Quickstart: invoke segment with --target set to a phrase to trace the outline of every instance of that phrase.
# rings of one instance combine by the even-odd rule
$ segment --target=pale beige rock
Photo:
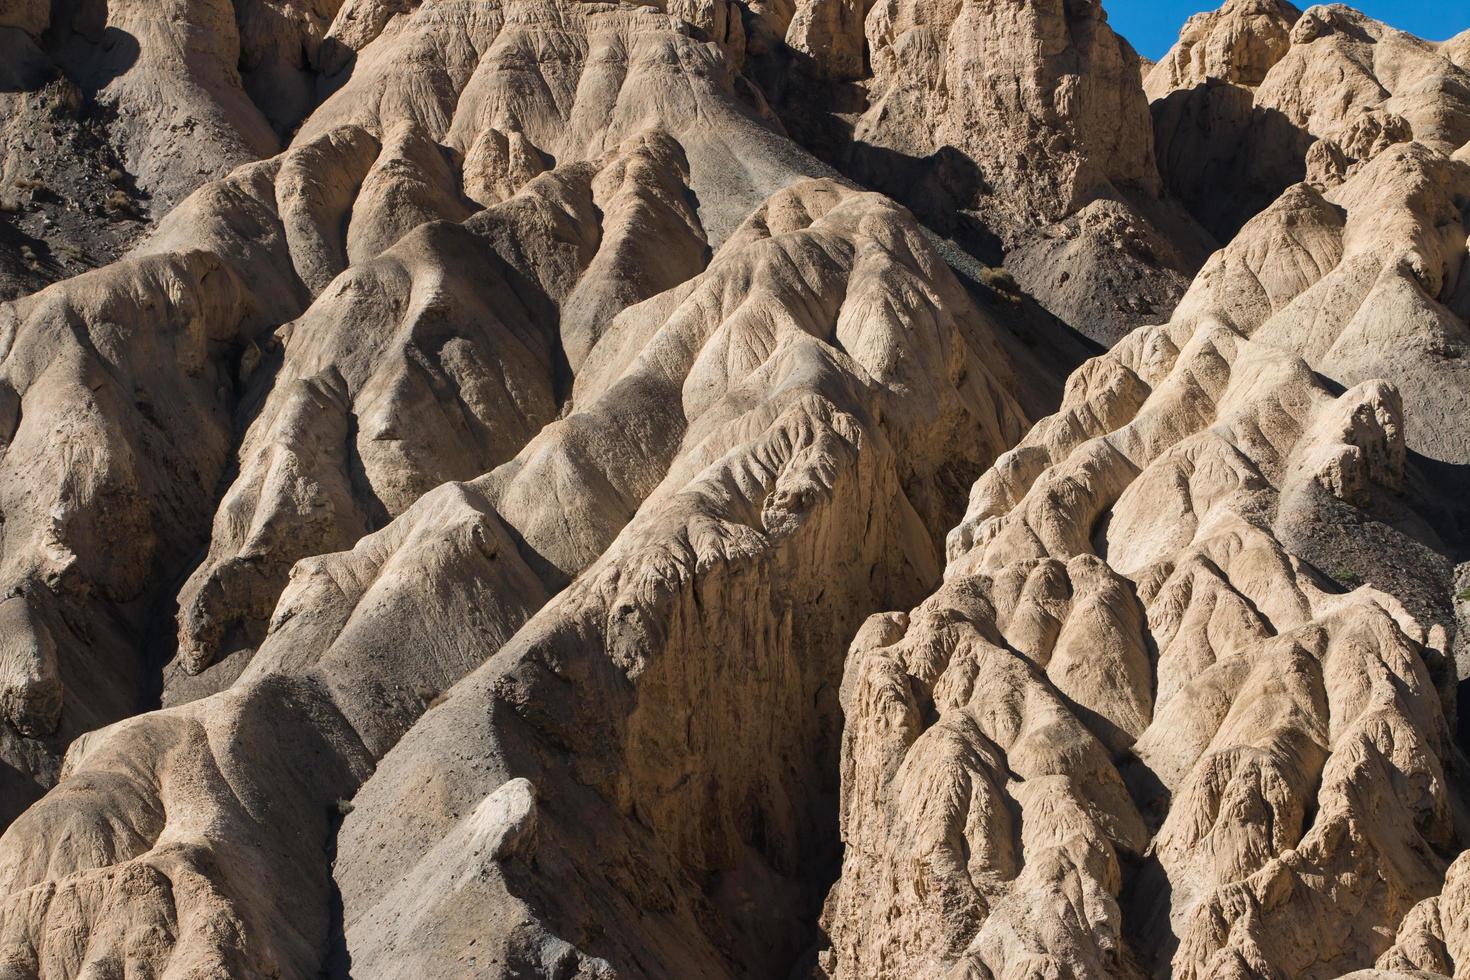
[[[303,557],[345,548],[444,481],[474,478],[508,460],[557,415],[565,393],[560,356],[579,366],[600,331],[620,310],[699,271],[705,249],[697,217],[681,200],[687,176],[679,144],[657,133],[631,139],[603,168],[577,166],[538,178],[521,195],[475,216],[463,229],[436,224],[416,230],[375,259],[357,263],[318,298],[300,320],[286,326],[282,368],[239,453],[240,474],[217,512],[209,556],[180,592],[180,666],[195,674],[217,660],[227,633],[239,631],[229,647],[256,645],[293,564]],[[681,257],[660,265],[645,260],[662,252]]]
[[[1160,185],[1146,100],[1138,88],[1138,55],[1111,31],[1100,3],[1038,0],[970,4],[877,0],[866,14],[867,107],[853,125],[845,165],[859,179],[895,195],[963,241],[966,237],[996,240],[1018,282],[1051,312],[1099,342],[1110,344],[1139,323],[1166,318],[1208,250],[1206,236],[1159,198]],[[800,7],[790,30],[807,29],[804,16],[821,25],[845,22],[842,5],[821,3]],[[823,42],[850,63],[851,40]],[[1062,278],[1058,264],[1082,266],[1079,275]],[[1147,241],[1149,249],[1129,248],[1130,241]]]
[[[699,289],[684,282],[705,264],[705,228],[749,211],[743,197],[817,166],[720,101],[725,74],[676,90],[692,111],[668,110],[683,140],[641,131],[601,169],[571,163],[464,225],[409,226],[441,207],[463,217],[434,161],[458,162],[418,129],[384,131],[358,91],[338,97],[350,118],[303,132],[292,151],[203,188],[161,225],[133,265],[107,270],[98,290],[203,246],[212,274],[171,291],[185,305],[226,286],[250,312],[222,342],[270,345],[260,327],[308,313],[284,334],[284,361],[248,446],[235,497],[222,509],[218,545],[267,558],[265,582],[249,569],[207,579],[198,595],[241,605],[248,617],[276,608],[267,641],[231,690],[87,736],[69,757],[66,788],[13,828],[0,930],[8,970],[68,975],[109,967],[126,944],[135,962],[208,973],[317,974],[328,866],[309,857],[331,831],[322,816],[442,689],[483,659],[557,586],[600,552],[668,472],[673,491],[738,447],[749,458],[730,469],[729,488],[770,485],[778,491],[753,533],[796,533],[805,508],[818,505],[832,459],[851,461],[870,425],[879,481],[855,474],[843,482],[905,547],[890,558],[879,535],[865,542],[866,553],[897,564],[872,582],[866,566],[838,560],[821,541],[863,542],[852,534],[817,536],[809,578],[808,607],[822,590],[822,568],[851,567],[854,595],[916,596],[937,573],[934,543],[957,514],[957,490],[1020,432],[1020,417],[992,372],[1005,370],[981,317],[901,209],[826,183],[774,201],[732,243],[724,271]],[[412,499],[445,477],[434,466],[490,468],[496,460],[446,449],[435,460],[391,455],[426,446],[390,435],[426,402],[399,396],[418,369],[403,339],[438,334],[458,295],[471,304],[467,323],[484,331],[481,265],[498,252],[529,312],[512,316],[505,292],[492,305],[502,324],[523,320],[520,344],[558,322],[556,304],[566,300],[567,349],[609,346],[578,383],[574,413],[483,489],[445,489]],[[365,50],[356,80],[422,107],[406,115],[447,127],[438,92],[394,88],[405,76],[393,57],[440,57],[395,35],[378,62]],[[552,417],[569,381],[547,359],[531,370],[507,362],[501,378],[532,400],[526,433],[492,433],[486,448],[501,453]],[[628,50],[618,31],[637,29],[644,56],[719,56],[640,15],[588,9],[605,50]],[[376,518],[348,518],[365,500],[351,458],[395,522],[347,552],[302,564],[277,604],[270,578],[303,552],[351,544]],[[110,554],[117,589],[134,589],[149,568],[154,520],[137,493],[129,549]],[[671,353],[693,338],[685,370],[729,388],[728,395],[632,361],[642,343]],[[494,376],[452,343],[436,348],[466,402]],[[65,673],[63,722],[84,730],[129,711],[90,703]],[[495,128],[551,134],[566,104],[548,100]],[[463,110],[488,114],[497,86],[491,66],[468,80]],[[49,852],[75,818],[102,821],[83,852]],[[806,310],[773,352],[764,329],[790,311]],[[553,503],[529,472],[560,470],[569,478]],[[731,182],[727,146],[746,137],[748,172]],[[216,378],[221,352],[193,350],[184,365]],[[30,654],[6,660],[32,688],[44,671]],[[619,125],[617,109],[594,101],[586,125]],[[431,597],[421,591],[431,568],[446,574],[449,592]],[[111,806],[126,808],[131,831],[110,841]],[[654,424],[684,402],[697,426]],[[760,393],[783,376],[795,387],[770,406]],[[728,519],[719,482],[709,486],[711,519]],[[79,303],[82,281],[66,284],[50,302]],[[54,460],[92,479],[85,453]],[[661,305],[618,311],[674,284]],[[124,938],[161,922],[167,928],[144,945]],[[583,96],[622,98],[614,87],[575,86]],[[211,307],[198,319],[212,330],[232,322]],[[381,348],[357,347],[376,316]],[[892,330],[915,337],[908,356],[894,350]],[[61,645],[58,661],[82,666],[79,647]],[[508,332],[493,340],[497,358],[514,357]],[[23,416],[20,431],[57,413],[40,408]],[[678,313],[676,327],[645,337],[646,327]],[[772,600],[748,606],[751,615],[782,616]],[[834,658],[810,674],[809,690],[819,691]],[[932,451],[899,456],[891,446],[922,442]],[[32,522],[17,508],[5,526],[20,533]],[[185,440],[197,465],[224,466]],[[813,717],[806,738],[836,730]],[[86,790],[94,764],[108,789]],[[23,324],[35,318],[26,305],[6,314]],[[520,27],[505,41],[528,44],[531,27]],[[547,505],[583,516],[566,526]],[[493,507],[520,523],[511,537]],[[170,520],[181,539],[197,520]],[[606,436],[620,431],[634,441],[609,447]],[[841,650],[833,624],[823,649]],[[730,304],[711,321],[708,300]],[[118,447],[110,434],[83,446]],[[591,148],[610,138],[585,129]],[[647,265],[663,249],[680,258]],[[575,143],[553,148],[575,161]],[[472,147],[475,122],[459,127]],[[258,800],[292,799],[263,811]]]
[[[1378,967],[1383,970],[1411,973],[1422,970],[1426,974],[1456,977],[1463,975],[1470,964],[1470,896],[1467,892],[1467,875],[1470,871],[1470,854],[1462,854],[1447,871],[1441,893],[1420,903],[1404,919],[1393,945],[1379,958]]]
[[[786,31],[785,42],[792,50],[807,57],[818,75],[831,80],[848,81],[860,79],[866,74],[864,19],[871,6],[862,0],[806,0],[797,4]]]
[[[492,128],[484,129],[466,153],[463,167],[465,195],[484,206],[490,206],[511,196],[531,179],[549,168],[544,157],[519,131],[506,134]]]
[[[673,178],[616,171],[588,207],[608,207],[607,252],[594,279],[617,283],[587,288],[577,299],[577,344],[590,345],[621,306],[663,289],[704,262],[708,223],[725,230],[780,184],[824,169],[747,113],[732,93],[722,51],[690,37],[688,27],[652,10],[519,3],[506,19],[475,4],[445,3],[362,55],[352,79],[283,153],[207,184],[166,217],[129,260],[0,309],[8,338],[5,369],[19,400],[1,469],[29,475],[6,483],[17,500],[5,513],[4,586],[66,622],[50,624],[65,696],[60,726],[43,745],[0,730],[6,821],[53,781],[60,754],[75,735],[133,713],[151,689],[144,664],[164,653],[149,621],[190,555],[205,542],[220,480],[232,459],[235,408],[264,400],[275,369],[252,373],[278,355],[269,329],[297,318],[352,259],[366,267],[427,218],[460,220],[479,207],[461,195],[463,148],[474,144],[481,118],[505,132],[538,132],[563,161],[601,160],[660,120],[645,107],[660,106],[678,138]],[[460,459],[444,444],[417,461],[383,437],[427,404],[402,383],[424,384],[412,346],[390,344],[380,365],[367,353],[326,352],[359,363],[353,386],[377,377],[360,406],[381,487],[396,513],[447,476],[474,476],[510,454],[560,407],[572,379],[544,344],[479,360],[468,345],[435,335],[438,305],[432,290],[400,297],[419,307],[407,320],[369,290],[334,305],[375,307],[381,328],[419,323],[456,394],[431,402],[468,415],[469,431],[444,430],[447,440],[476,448]],[[342,548],[391,515],[353,487],[353,509],[364,508],[372,520],[335,529],[330,543],[281,535],[289,550],[227,602],[203,587],[204,608],[248,608],[247,623],[262,624],[290,562],[315,546]],[[597,45],[563,49],[564,67],[543,67],[559,86],[506,112],[503,93],[520,71],[503,52],[534,44],[539,31],[565,14]],[[325,466],[323,419],[298,403],[275,431],[288,445],[277,469],[261,463],[295,509],[334,493],[292,483],[303,452]],[[499,250],[527,269],[557,252],[532,208],[522,229],[504,226]],[[210,663],[234,621],[230,612],[212,638],[195,642],[186,631],[181,665]],[[524,414],[503,437],[474,419],[476,410],[498,416],[497,390]],[[646,248],[683,256],[661,268],[637,269]],[[445,18],[480,33],[467,55]],[[238,657],[217,680],[191,688],[192,697],[221,685],[242,668]],[[544,301],[535,314],[555,339],[555,304]],[[540,362],[526,390],[508,365]],[[596,249],[601,231],[586,213],[576,220],[593,239],[578,246]],[[428,287],[441,274],[421,258],[419,284]],[[350,413],[337,418],[356,441],[364,430]],[[515,303],[537,305],[513,272]],[[416,255],[443,234],[430,232],[404,250]],[[425,88],[414,81],[418,68],[446,82]],[[68,323],[96,333],[78,348]],[[348,340],[359,324],[348,318],[336,326]],[[289,511],[274,504],[261,510],[262,519]],[[588,57],[599,67],[578,83]],[[485,52],[478,72],[463,62]],[[209,635],[209,612],[195,629]],[[744,147],[739,165],[726,150]]]
[[[829,976],[1070,976],[1335,977],[1360,967],[1445,972],[1452,967],[1433,917],[1459,878],[1444,868],[1462,846],[1454,822],[1458,757],[1450,736],[1446,620],[1419,619],[1396,598],[1369,586],[1344,594],[1291,548],[1316,546],[1313,514],[1377,511],[1406,489],[1410,450],[1432,459],[1468,460],[1456,358],[1434,354],[1465,342],[1460,277],[1468,232],[1450,197],[1465,201],[1467,169],[1419,142],[1381,150],[1327,195],[1294,186],[1209,262],[1166,326],[1139,330],[1071,379],[1061,413],[1042,422],[975,485],[967,517],[950,537],[946,586],[912,613],[873,618],[852,646],[844,679],[844,871],[825,908]],[[1041,757],[1024,736],[1032,729],[1052,734]],[[1446,420],[1417,430],[1412,419]]]
[[[818,719],[835,710],[833,645],[871,589],[906,591],[932,575],[947,469],[1004,441],[1015,417],[979,355],[966,300],[901,211],[879,198],[808,183],[773,199],[737,232],[693,285],[624,313],[578,378],[577,412],[547,432],[487,484],[511,516],[524,507],[516,487],[610,487],[582,502],[560,499],[571,529],[513,519],[538,552],[553,558],[592,553],[603,511],[581,509],[609,498],[648,497],[607,551],[491,661],[383,761],[344,826],[338,877],[354,969],[369,977],[443,973],[467,929],[489,956],[523,957],[533,935],[590,936],[592,947],[654,975],[727,975],[719,948],[729,943],[747,970],[762,975],[799,951],[800,930],[769,915],[813,900],[799,880],[815,818],[799,789],[834,750]],[[536,839],[519,861],[496,864],[433,844],[467,832],[497,788],[517,772],[537,786]],[[677,442],[645,447],[657,483],[622,467],[616,445],[591,455],[593,432],[618,432],[622,412],[658,415]],[[529,479],[532,461],[550,454],[563,475],[580,458],[596,459],[602,475]],[[679,879],[682,865],[729,879],[729,892],[706,896]],[[524,918],[511,937],[472,911],[487,900]],[[599,874],[584,876],[553,857],[590,848],[601,853]],[[428,879],[465,882],[412,908],[400,900]],[[574,692],[593,677],[617,678],[618,698],[585,700]],[[643,921],[607,930],[595,909],[647,908]],[[574,748],[576,775],[542,765],[546,743]],[[425,771],[441,773],[432,805],[404,805]],[[921,286],[938,306],[916,323],[908,286]],[[927,362],[947,381],[929,391],[908,382]],[[448,730],[460,730],[482,748],[446,755]],[[851,363],[867,381],[846,392],[834,382]],[[778,722],[809,702],[816,716],[793,727]],[[517,869],[530,862],[561,870],[528,879]],[[763,568],[781,569],[776,604]],[[527,747],[506,755],[494,746],[524,741]],[[839,341],[842,354],[824,352],[822,337]],[[830,276],[848,280],[848,290],[827,288]],[[763,405],[755,391],[780,393]]]
[[[416,0],[237,0],[147,28],[148,51],[108,96],[141,119],[145,79],[209,125],[247,92],[272,140],[310,109],[285,150],[200,185],[122,260],[0,307],[0,814],[0,977],[673,977],[1226,978],[1455,976],[1468,964],[1465,790],[1457,698],[1467,656],[1454,572],[1469,519],[1469,177],[1457,42],[1429,46],[1338,7],[1306,11],[1241,0],[1192,23],[1159,77],[1156,154],[1135,57],[1091,0],[913,4]],[[843,145],[953,222],[935,232],[890,198],[851,186],[799,148],[828,136],[776,123],[758,85],[781,63],[867,141]],[[1231,198],[1229,238],[1178,299],[1202,236],[1161,192],[1198,149],[1191,186]],[[1141,327],[1077,368],[1049,418],[1069,350],[1026,289],[1074,322]],[[48,32],[0,25],[0,44],[49,58],[80,9],[60,0]],[[157,163],[216,160],[230,142],[209,129]],[[993,232],[1014,280],[958,249],[986,243]],[[67,92],[31,97],[16,133]]]
[[[0,370],[7,406],[0,506],[5,514],[0,574],[7,597],[7,673],[22,671],[19,687],[7,677],[7,700],[62,697],[61,709],[23,709],[23,732],[60,739],[37,744],[0,729],[0,753],[8,764],[4,780],[6,817],[13,817],[52,777],[46,755],[77,735],[135,711],[145,669],[138,639],[162,569],[176,568],[196,545],[188,528],[209,513],[211,495],[230,451],[229,386],[221,352],[250,329],[247,292],[232,270],[208,252],[136,259],[53,287],[2,311],[6,354]]]
[[[1211,80],[1252,87],[1261,84],[1272,67],[1284,57],[1290,47],[1292,27],[1301,16],[1301,11],[1286,0],[1228,0],[1220,9],[1191,16],[1185,25],[1178,41],[1145,78],[1144,87],[1150,100],[1160,99],[1175,91],[1204,85]]]
[[[800,846],[817,816],[799,801],[807,770],[834,752],[835,677],[845,624],[890,596],[917,596],[937,574],[938,538],[956,513],[954,472],[975,471],[1020,433],[1021,420],[994,372],[1005,363],[981,317],[904,211],[880,198],[813,181],[777,195],[734,234],[703,275],[619,315],[579,377],[573,413],[532,440],[518,459],[470,485],[450,484],[422,497],[393,522],[346,553],[298,562],[261,649],[230,691],[91,735],[70,752],[67,780],[0,842],[7,894],[24,896],[52,875],[80,883],[115,866],[156,868],[168,853],[153,841],[189,840],[183,875],[204,875],[224,897],[200,910],[172,954],[202,967],[270,956],[285,975],[311,975],[318,966],[249,895],[249,874],[286,882],[309,908],[325,900],[326,867],[270,847],[230,873],[223,856],[282,827],[262,813],[246,831],[234,803],[217,798],[195,766],[224,767],[257,786],[323,807],[354,791],[328,779],[304,798],[275,744],[225,739],[251,757],[154,758],[160,726],[241,726],[282,711],[320,731],[284,736],[330,747],[329,772],[351,774],[389,750],[437,688],[488,657],[539,601],[540,575],[572,574],[612,547],[473,683],[512,686],[492,698],[510,728],[482,728],[487,738],[587,739],[604,754],[631,736],[626,755],[582,762],[628,781],[621,790],[666,827],[669,844],[642,859],[672,888],[683,860],[749,877],[752,893],[791,908],[802,902]],[[337,858],[354,974],[440,973],[472,928],[485,956],[512,963],[526,953],[592,961],[550,938],[564,917],[601,907],[576,898],[586,886],[614,903],[647,902],[649,884],[506,883],[498,868],[518,860],[544,863],[589,826],[585,810],[568,819],[499,788],[520,756],[469,753],[464,729],[459,760],[432,764],[446,802],[482,792],[489,798],[460,830],[457,804],[431,805],[418,789],[408,810],[396,786],[423,777],[423,755],[448,747],[431,736],[378,763],[383,789],[359,792]],[[108,922],[169,914],[167,902],[90,891],[72,903],[13,901],[0,914],[12,969],[73,971],[77,964],[39,960],[26,938],[38,930],[71,935],[98,957],[110,946]],[[752,964],[796,954],[799,928],[771,944],[734,896],[715,923],[696,928],[685,910],[662,913],[620,947],[700,971],[724,969],[714,947],[733,935]],[[52,822],[116,806],[196,820],[83,855],[47,854]],[[624,672],[648,685],[648,702],[569,702],[564,713],[545,699],[561,685],[550,657],[572,657],[573,671]],[[674,710],[701,728],[706,755],[681,764],[691,774],[718,765],[717,783],[622,762],[675,752],[688,726],[667,724]],[[747,636],[754,646],[727,667],[680,678],[706,634]],[[735,800],[756,792],[772,837],[745,843],[728,803],[704,797],[709,784]],[[430,827],[449,831],[449,840],[514,839],[481,853],[474,878],[464,878],[465,848],[415,849]],[[734,742],[716,719],[741,717],[744,704],[774,697],[790,705]],[[585,793],[568,775],[535,769],[530,783],[556,806]],[[162,796],[112,770],[123,757],[173,773]],[[459,881],[437,901],[406,907],[388,898],[434,881]],[[461,711],[484,714],[478,697],[454,698],[429,716],[450,725]],[[679,608],[695,618],[679,637],[644,633]],[[639,823],[609,815],[603,826],[641,849]],[[118,790],[103,807],[76,794],[96,779]],[[494,917],[471,912],[486,889],[501,897]],[[696,624],[703,604],[731,618],[726,625]],[[778,596],[764,577],[773,563],[787,570]],[[813,701],[822,707],[798,727],[783,722]],[[296,922],[297,933],[325,938],[325,923]],[[675,900],[684,910],[707,901],[694,890]],[[507,933],[503,914],[525,920]],[[719,680],[744,675],[738,691]]]
[[[1444,42],[1441,46],[1441,51],[1448,59],[1462,68],[1466,68],[1470,63],[1470,29]]]
[[[1179,43],[1148,77],[1146,86],[1154,107],[1159,167],[1166,185],[1218,237],[1225,241],[1287,186],[1306,178],[1324,190],[1335,186],[1387,149],[1414,141],[1449,155],[1470,140],[1470,74],[1454,61],[1455,42],[1437,46],[1397,31],[1340,4],[1312,7],[1300,15],[1289,4],[1263,0],[1232,0],[1218,11],[1192,18]]]
[[[1439,692],[1424,665],[1426,631],[1391,597],[1365,589],[1342,598],[1276,541],[1269,500],[1305,478],[1356,488],[1402,478],[1402,420],[1392,390],[1369,385],[1332,398],[1299,360],[1219,325],[1189,331],[1177,322],[1108,355],[1152,389],[1126,425],[1101,425],[1048,468],[1001,495],[982,484],[952,548],[946,587],[908,617],[873,622],[853,647],[844,684],[844,872],[824,915],[834,946],[824,964],[833,976],[1008,975],[1046,969],[1081,976],[1137,975],[1179,937],[1170,972],[1178,976],[1262,975],[1329,976],[1379,955],[1375,939],[1439,881],[1439,851],[1453,842],[1443,764],[1450,742]],[[1124,914],[1122,862],[1142,864],[1138,896]],[[1135,804],[1168,809],[1152,836]],[[1021,834],[1000,830],[995,813],[1019,813]],[[1022,448],[1047,453],[1041,428]],[[1231,961],[1249,964],[1244,974],[1218,972]]]

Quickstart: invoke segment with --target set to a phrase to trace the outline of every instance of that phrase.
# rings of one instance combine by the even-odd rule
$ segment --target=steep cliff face
[[[1245,222],[1289,186],[1305,179],[1323,190],[1335,186],[1390,147],[1416,142],[1451,156],[1470,139],[1470,78],[1455,60],[1456,42],[1436,46],[1392,29],[1341,5],[1313,7],[1304,14],[1287,3],[1234,0],[1217,12],[1192,19],[1177,45],[1144,82],[1154,106],[1159,167],[1167,187],[1222,241],[1228,241]]]
[[[24,194],[0,236],[0,397],[0,977],[49,977],[1300,977],[1458,975],[1470,968],[1461,629],[1470,455],[1470,88],[1461,41],[1422,43],[1345,8],[1240,0],[1190,20],[1173,52],[1146,72],[1091,0],[620,4],[530,0],[244,0],[171,6],[1,2],[0,173]],[[121,194],[111,211],[76,207],[105,185]]]
[[[1139,57],[1111,28],[1097,2],[1036,2],[924,3],[890,0],[855,7],[835,0],[798,3],[787,30],[789,73],[814,73],[826,83],[782,93],[782,107],[804,124],[812,116],[836,119],[829,156],[845,173],[906,203],[923,220],[990,262],[1004,265],[1052,314],[1101,343],[1112,344],[1133,326],[1166,318],[1210,249],[1210,240],[1183,211],[1162,198],[1146,101],[1138,90]],[[832,84],[833,79],[856,79],[855,85]],[[842,94],[855,86],[860,99]]]

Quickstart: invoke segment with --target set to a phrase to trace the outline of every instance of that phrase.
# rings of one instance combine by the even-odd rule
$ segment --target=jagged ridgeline
[[[684,0],[0,0],[0,980],[809,978],[833,980],[1314,980],[1470,976],[1470,688],[1470,65],[1470,35],[1428,43],[1342,7],[1239,0],[1190,19],[1167,57],[1146,67],[1094,0]]]

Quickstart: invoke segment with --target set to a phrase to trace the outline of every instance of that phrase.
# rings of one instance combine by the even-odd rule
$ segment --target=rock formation
[[[1425,43],[1345,8],[1240,0],[1190,20],[1172,52],[1146,71],[1094,0],[596,3],[561,0],[241,0],[0,2],[0,289],[0,481],[0,978],[353,977],[1304,978],[1462,976],[1470,969],[1463,636],[1470,504],[1470,86],[1464,39]]]
[[[1161,198],[1147,103],[1135,81],[1141,72],[1136,52],[1110,29],[1100,3],[1065,0],[929,4],[890,0],[865,5],[865,22],[849,4],[820,0],[799,3],[784,35],[797,60],[789,72],[814,72],[822,79],[856,79],[863,95],[849,109],[839,88],[803,85],[784,98],[804,128],[811,117],[837,117],[829,158],[861,182],[891,194],[944,234],[1009,270],[1051,313],[1101,343],[1112,344],[1133,326],[1166,318],[1210,249],[1210,239],[1174,204]],[[812,92],[836,105],[809,106]]]
[[[1335,186],[1387,148],[1415,141],[1451,155],[1470,139],[1470,75],[1455,60],[1455,41],[1439,47],[1390,28],[1341,5],[1317,6],[1303,14],[1284,0],[1232,0],[1219,11],[1191,19],[1179,43],[1144,82],[1154,106],[1159,168],[1167,186],[1215,236],[1228,241],[1242,224],[1291,185],[1306,180],[1323,189]]]

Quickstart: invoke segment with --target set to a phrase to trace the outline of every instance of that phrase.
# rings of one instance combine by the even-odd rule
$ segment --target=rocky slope
[[[1238,0],[1189,22],[1173,52],[1145,72],[1094,1],[577,3],[560,0],[245,0],[179,4],[1,1],[0,174],[18,194],[1,227],[0,463],[0,977],[1296,977],[1464,975],[1470,968],[1462,618],[1470,456],[1470,84],[1462,38],[1434,46],[1343,8]]]
[[[922,220],[988,261],[1005,266],[1048,311],[1093,339],[1111,345],[1134,326],[1166,318],[1214,243],[1176,203],[1163,197],[1147,101],[1133,80],[1141,73],[1138,56],[1109,26],[1096,0],[982,4],[885,2],[854,5],[833,0],[803,0],[791,11],[762,6],[750,56],[752,73],[772,92],[778,110],[838,169],[908,205]],[[786,43],[760,46],[755,40],[780,31]]]

